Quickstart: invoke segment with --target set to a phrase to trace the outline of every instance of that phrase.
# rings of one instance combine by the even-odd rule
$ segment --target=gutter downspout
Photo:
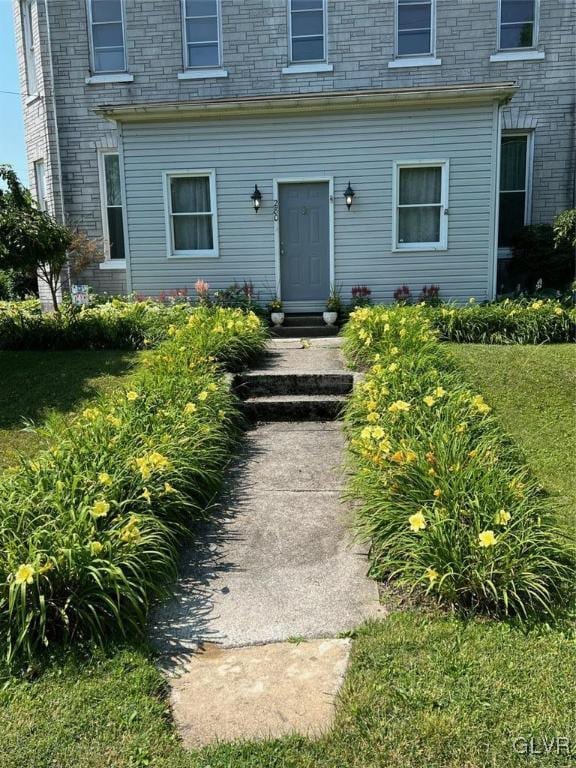
[[[61,159],[59,130],[55,94],[55,83],[53,61],[51,42],[51,31],[49,9],[49,0],[44,0],[46,20],[46,30],[48,46],[50,84],[50,98],[53,112],[54,130],[54,139],[56,146],[56,159],[58,183],[60,197],[61,213],[61,222],[66,225],[66,218],[63,189],[63,183]],[[70,266],[67,263],[66,270],[67,283],[70,284],[71,280]]]

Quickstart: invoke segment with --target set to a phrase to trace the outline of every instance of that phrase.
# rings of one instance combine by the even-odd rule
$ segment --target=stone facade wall
[[[574,204],[575,171],[576,15],[574,0],[549,0],[541,1],[538,50],[545,52],[545,60],[489,62],[497,47],[497,0],[437,0],[436,53],[442,65],[408,69],[387,67],[394,55],[394,0],[328,0],[327,59],[335,71],[302,75],[281,73],[288,63],[287,0],[222,0],[222,67],[229,73],[227,78],[200,80],[179,80],[177,76],[183,69],[181,0],[125,0],[126,50],[131,83],[86,84],[90,69],[86,3],[80,0],[36,0],[44,94],[41,102],[25,106],[25,123],[30,165],[49,135],[53,142],[56,132],[48,106],[52,93],[44,68],[49,57],[46,12],[48,6],[50,36],[66,218],[97,238],[102,235],[101,207],[98,180],[98,149],[115,146],[118,139],[114,125],[96,116],[92,110],[103,104],[137,103],[270,94],[507,81],[517,81],[521,88],[503,112],[503,127],[535,130],[532,221],[548,222],[561,210]],[[93,270],[102,290],[125,290],[123,274]],[[56,208],[58,195],[57,178],[52,166],[46,182]],[[24,60],[19,45],[21,70]]]

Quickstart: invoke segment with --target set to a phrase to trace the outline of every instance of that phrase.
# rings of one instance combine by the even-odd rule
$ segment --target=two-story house
[[[54,215],[106,241],[106,260],[88,273],[88,281],[99,291],[151,294],[191,287],[201,277],[217,288],[250,279],[262,297],[278,292],[288,311],[317,311],[335,284],[348,296],[353,285],[368,284],[376,301],[389,301],[400,283],[418,290],[425,284],[439,284],[444,298],[492,298],[498,289],[498,258],[506,255],[511,235],[526,222],[549,222],[562,209],[574,205],[576,53],[576,0],[14,0],[30,174],[35,197]]]

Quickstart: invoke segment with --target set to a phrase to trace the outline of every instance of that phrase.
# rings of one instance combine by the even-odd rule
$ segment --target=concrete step
[[[245,373],[237,374],[233,380],[233,389],[238,396],[245,400],[249,398],[282,395],[345,395],[350,393],[353,388],[354,378],[353,374],[341,371],[316,373],[303,372],[263,371],[252,371]]]
[[[252,397],[245,400],[242,404],[242,409],[247,418],[253,421],[320,421],[337,419],[340,415],[346,400],[343,395],[297,395],[291,394],[266,397]]]
[[[285,314],[285,317],[283,325],[285,327],[300,327],[323,326],[325,325],[322,314],[307,314],[303,315],[289,314]]]
[[[328,326],[324,324],[322,325],[292,326],[287,325],[271,327],[270,332],[272,336],[284,338],[318,338],[334,336],[338,335],[339,329],[337,326]]]

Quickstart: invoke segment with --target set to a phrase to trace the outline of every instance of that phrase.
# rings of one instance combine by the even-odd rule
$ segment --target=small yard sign
[[[75,305],[89,305],[89,285],[72,285],[71,293],[72,297],[72,303]]]

